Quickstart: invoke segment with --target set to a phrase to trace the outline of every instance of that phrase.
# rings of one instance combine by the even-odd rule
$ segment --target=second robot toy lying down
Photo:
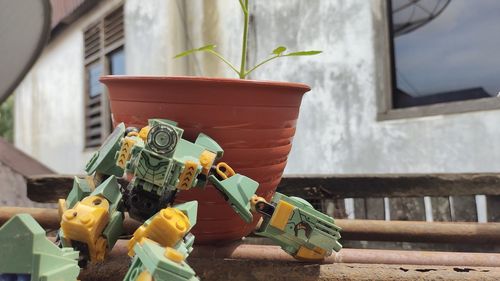
[[[195,273],[185,261],[192,249],[194,238],[190,231],[196,223],[198,203],[194,201],[173,205],[177,192],[194,188],[203,188],[210,182],[224,197],[242,219],[249,223],[253,220],[254,214],[261,214],[262,218],[256,234],[267,237],[295,258],[303,260],[319,260],[342,248],[338,241],[340,228],[335,225],[333,218],[317,211],[305,200],[276,193],[270,202],[254,194],[259,186],[256,181],[234,172],[228,164],[217,161],[223,156],[223,149],[210,137],[200,134],[194,143],[181,138],[184,131],[173,121],[162,119],[152,119],[143,129],[127,128],[120,123],[87,165],[86,170],[89,177],[83,179],[75,177],[74,186],[66,200],[60,199],[59,206],[62,219],[59,234],[61,247],[72,247],[80,252],[81,263],[103,261],[123,231],[124,212],[128,212],[131,217],[145,223],[135,231],[128,245],[129,255],[133,258],[131,266],[124,280],[198,280]],[[125,173],[130,179],[130,184],[125,187],[118,184],[116,177],[122,177]]]

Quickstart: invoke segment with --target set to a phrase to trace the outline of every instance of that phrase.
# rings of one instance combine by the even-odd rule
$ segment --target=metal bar
[[[358,220],[336,220],[337,224],[342,227],[342,235],[344,239],[349,240],[384,241],[426,242],[435,243],[452,243],[489,244],[500,243],[500,223],[443,222],[405,221]]]
[[[474,195],[478,194],[491,195],[500,195],[500,173],[485,173],[483,174],[399,174],[377,175],[326,175],[288,176],[284,177],[278,187],[278,191],[290,195],[311,199],[356,198],[379,197],[409,197]],[[27,178],[27,185],[28,197],[32,200],[38,202],[56,202],[58,198],[64,198],[72,187],[73,177],[65,175],[41,175]],[[127,183],[122,179],[123,184]]]
[[[346,220],[340,219],[335,221],[342,229],[341,233],[344,240],[388,241],[422,242],[437,243],[484,244],[500,244],[500,223],[467,223],[445,222],[400,221],[364,220]],[[37,208],[0,207],[0,224],[2,224],[15,214],[24,213],[30,214],[45,228],[51,229],[58,228],[60,219],[56,210]],[[126,218],[125,223],[125,229],[127,233],[132,233],[141,224],[133,219]]]
[[[13,215],[24,213],[29,214],[45,229],[50,229],[54,230],[60,228],[60,217],[57,209],[39,208],[10,207],[0,207],[0,226],[10,219]],[[133,233],[140,225],[140,223],[126,216],[124,224],[124,230],[128,233]]]
[[[432,265],[443,266],[475,266],[496,267],[500,266],[500,254],[470,253],[437,252],[429,251],[406,251],[384,250],[358,249],[342,249],[341,251],[332,255],[322,262],[326,264],[339,263],[380,264]],[[259,245],[236,244],[222,247],[204,246],[197,246],[192,255],[193,257],[238,259],[268,261],[296,261],[277,246]]]

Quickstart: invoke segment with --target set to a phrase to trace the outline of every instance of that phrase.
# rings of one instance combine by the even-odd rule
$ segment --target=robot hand
[[[289,197],[279,193],[276,193],[269,204],[263,198],[255,197],[251,200],[252,206],[257,212],[263,215],[263,219],[260,226],[256,232],[257,235],[266,236],[282,247],[283,250],[298,259],[305,260],[321,260],[325,257],[331,255],[333,250],[338,252],[342,247],[338,241],[340,238],[340,227],[336,226],[333,218],[314,209],[310,203],[303,199],[296,197]]]
[[[209,181],[220,191],[231,206],[248,224],[254,219],[252,212],[262,214],[263,218],[256,234],[270,238],[286,252],[298,259],[307,260],[320,260],[332,254],[332,251],[339,251],[342,247],[339,242],[341,229],[335,224],[333,218],[314,209],[310,203],[303,199],[296,197],[289,197],[279,193],[275,194],[269,203],[263,198],[255,195],[258,183],[247,177],[236,173],[225,163],[221,162],[215,168],[215,173],[209,177]]]

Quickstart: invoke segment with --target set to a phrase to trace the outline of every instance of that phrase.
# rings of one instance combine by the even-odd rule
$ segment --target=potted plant
[[[184,137],[193,141],[201,131],[213,138],[225,149],[223,161],[227,162],[238,172],[248,176],[259,182],[258,195],[269,200],[274,193],[283,173],[295,131],[295,126],[303,94],[310,90],[308,85],[297,83],[247,80],[248,75],[264,64],[278,58],[319,54],[321,51],[306,51],[286,53],[286,47],[280,46],[274,49],[270,57],[250,68],[246,66],[249,11],[248,0],[238,0],[244,15],[244,25],[240,68],[236,67],[215,50],[215,45],[209,45],[184,52],[175,57],[181,57],[197,52],[207,52],[216,56],[238,74],[239,79],[223,78],[191,77],[106,76],[100,79],[108,88],[114,125],[123,122],[128,126],[142,127],[149,118],[164,118],[177,121],[185,131]],[[239,239],[248,234],[254,229],[257,222],[247,225],[234,213],[221,196],[212,187],[205,190],[192,190],[179,193],[178,201],[199,200],[198,224],[193,231],[197,238],[197,243]]]

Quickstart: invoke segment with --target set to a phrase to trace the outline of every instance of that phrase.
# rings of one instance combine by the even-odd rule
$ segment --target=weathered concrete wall
[[[250,39],[252,48],[249,53],[250,63],[266,57],[278,45],[286,45],[290,50],[319,49],[325,52],[316,57],[287,58],[273,62],[256,72],[251,78],[259,79],[304,82],[314,88],[304,98],[293,150],[286,173],[378,173],[401,172],[487,172],[500,170],[500,143],[499,110],[390,121],[377,121],[378,102],[387,92],[387,73],[383,66],[387,63],[388,50],[379,48],[384,38],[380,36],[384,25],[382,0],[265,1],[255,0],[252,5],[253,17]],[[51,43],[35,67],[16,92],[16,145],[57,171],[67,173],[80,172],[88,155],[83,150],[83,64],[81,57],[83,42],[81,29],[117,1],[104,1],[96,10],[78,21]],[[125,5],[127,73],[132,74],[234,76],[227,68],[210,56],[203,55],[177,60],[171,58],[185,49],[211,43],[217,44],[220,52],[239,66],[239,46],[242,16],[236,0],[141,1],[128,0]]]
[[[304,97],[293,150],[286,171],[290,173],[367,173],[416,172],[492,172],[500,170],[500,128],[498,124],[500,110],[377,122],[376,117],[378,110],[377,99],[386,94],[388,72],[381,71],[388,58],[388,50],[380,49],[384,25],[382,1],[307,1],[293,0],[289,1],[256,1],[255,16],[257,51],[255,57],[265,57],[276,44],[283,44],[294,50],[301,49],[319,49],[325,51],[320,56],[296,59],[288,58],[266,67],[257,72],[253,78],[305,82],[314,89]]]
[[[125,2],[124,13],[125,19],[126,73],[133,75],[181,75],[185,74],[187,65],[182,61],[172,59],[176,54],[185,48],[185,38],[184,25],[182,21],[184,8],[183,1],[168,1],[158,0],[150,1],[130,0]]]
[[[240,23],[243,17],[241,13],[235,13],[239,8],[238,1],[218,0],[205,0],[167,1],[159,0],[151,1],[129,0],[125,2],[126,36],[126,49],[127,73],[133,75],[188,75],[222,77],[236,77],[230,70],[214,56],[203,54],[197,54],[178,59],[173,59],[174,56],[186,50],[216,43],[218,51],[231,61],[239,63],[239,48],[233,44],[240,41],[242,27]]]
[[[500,147],[495,140],[500,134],[500,127],[496,126],[494,120],[499,117],[500,111],[480,112],[389,121],[376,121],[377,111],[383,110],[377,103],[381,96],[388,93],[387,81],[389,73],[383,71],[388,59],[388,50],[381,48],[385,23],[382,1],[341,1],[271,1],[257,0],[252,3],[253,18],[250,34],[249,63],[254,64],[267,56],[277,45],[285,45],[291,50],[323,49],[323,54],[314,57],[288,58],[277,60],[259,69],[251,78],[256,79],[303,82],[314,88],[304,98],[296,136],[286,173],[361,173],[422,172],[479,172],[496,171],[500,169]],[[146,63],[129,63],[131,74],[181,74],[236,77],[212,56],[202,54],[179,60],[187,63],[175,65],[171,57],[183,50],[211,43],[217,44],[219,51],[228,57],[234,64],[239,65],[242,18],[237,1],[230,0],[204,1],[191,0],[181,3],[167,1],[177,25],[162,23],[159,33],[141,30],[141,36],[150,33],[148,38],[157,38],[162,30],[168,30],[165,41],[174,46],[158,49],[156,58]],[[151,9],[153,3],[145,4],[137,0],[129,0],[127,5],[135,7],[129,15],[130,22],[142,22],[142,9]],[[136,52],[127,51],[127,60],[133,62],[142,56],[140,50],[148,49],[148,40],[133,40],[126,42],[139,47]],[[185,29],[184,37],[177,32]]]

